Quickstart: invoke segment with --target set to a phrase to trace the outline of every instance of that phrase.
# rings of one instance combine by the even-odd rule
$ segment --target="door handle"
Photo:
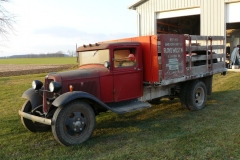
[[[140,71],[141,69],[140,68],[136,68],[135,66],[134,70]]]

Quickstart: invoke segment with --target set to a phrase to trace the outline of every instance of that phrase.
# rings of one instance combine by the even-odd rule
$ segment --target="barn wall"
[[[144,35],[149,35],[156,34],[156,13],[170,11],[174,11],[178,10],[189,9],[199,7],[201,12],[201,31],[201,35],[220,35],[225,36],[226,28],[225,11],[226,3],[240,2],[240,0],[180,0],[149,0],[135,8],[137,9],[136,10],[139,15],[138,17],[139,29],[138,27],[139,33],[139,35],[143,36]]]

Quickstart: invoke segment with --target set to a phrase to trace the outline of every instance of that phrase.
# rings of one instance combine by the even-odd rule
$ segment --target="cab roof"
[[[92,50],[98,50],[105,49],[115,46],[134,46],[134,45],[138,46],[141,44],[138,42],[107,42],[105,43],[98,43],[86,45],[84,45],[80,47],[78,47],[76,51],[78,52]]]

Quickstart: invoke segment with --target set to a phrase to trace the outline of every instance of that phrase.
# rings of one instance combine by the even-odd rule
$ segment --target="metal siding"
[[[224,36],[225,34],[225,14],[224,0],[210,0],[212,1],[206,0],[202,0],[203,2],[201,6],[202,11],[201,16],[201,35],[219,35]]]
[[[141,35],[147,35],[156,34],[155,24],[155,18],[156,12],[161,12],[175,10],[195,7],[199,6],[201,10],[201,35],[220,35],[224,36],[225,34],[225,3],[240,2],[240,0],[180,0],[182,1],[176,0],[149,0],[144,3],[136,8],[137,12],[141,15],[140,25]]]
[[[231,3],[236,2],[240,2],[240,0],[225,0],[225,3]]]

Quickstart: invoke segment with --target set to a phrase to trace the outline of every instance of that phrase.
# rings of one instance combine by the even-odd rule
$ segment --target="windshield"
[[[89,51],[79,52],[79,65],[92,64],[104,64],[105,61],[109,61],[109,49],[104,49],[106,50],[99,50]]]

